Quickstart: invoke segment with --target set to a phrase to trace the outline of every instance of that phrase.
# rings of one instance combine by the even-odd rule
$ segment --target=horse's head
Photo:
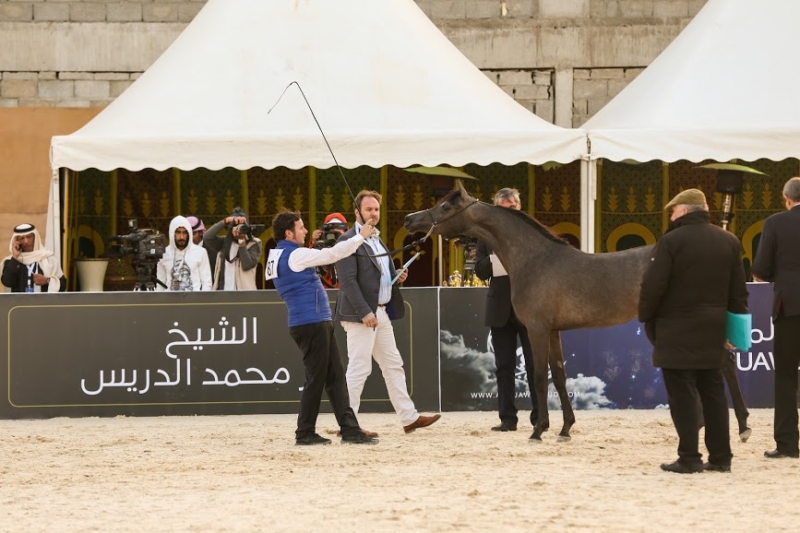
[[[467,208],[475,204],[477,200],[468,194],[458,180],[454,189],[450,192],[436,205],[429,209],[406,215],[404,226],[411,233],[422,231],[427,231],[432,228],[434,232],[446,238],[451,238],[463,234],[469,223],[467,217],[461,216]]]

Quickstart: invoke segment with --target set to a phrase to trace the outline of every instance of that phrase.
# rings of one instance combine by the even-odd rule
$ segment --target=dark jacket
[[[4,264],[2,275],[2,284],[10,288],[12,292],[25,292],[28,285],[28,281],[29,276],[27,268],[23,263],[11,257]],[[59,292],[65,292],[67,284],[66,279],[63,275],[60,279],[60,287]],[[40,287],[41,292],[47,293],[50,285],[46,284]],[[37,273],[42,274],[42,269],[37,265]]]
[[[773,316],[776,320],[783,316],[791,316],[800,315],[800,206],[796,206],[789,210],[773,215],[766,219],[752,270],[753,274],[759,279],[774,283]]]
[[[657,244],[642,283],[638,312],[639,320],[644,323],[648,337],[654,345],[653,366],[672,369],[707,369],[720,367],[727,353],[724,348],[726,337],[726,312],[746,313],[748,295],[740,251],[740,242],[734,235],[711,224],[707,211],[689,213],[677,219]]]
[[[339,321],[356,322],[361,322],[363,318],[377,311],[381,276],[382,272],[377,258],[372,257],[375,253],[366,242],[359,247],[355,253],[337,262],[336,267],[340,287],[337,298],[334,318]],[[391,320],[403,319],[405,312],[404,302],[397,283],[392,286],[390,301],[386,308],[387,313]],[[339,238],[338,242],[351,238],[356,234],[355,228],[351,228]],[[396,272],[393,263],[389,257],[391,279],[395,278]],[[385,245],[381,241],[381,246],[384,251],[388,251]]]
[[[218,290],[224,290],[225,282],[225,263],[230,254],[230,250],[233,245],[233,236],[231,230],[224,236],[219,235],[226,226],[224,219],[211,226],[203,235],[203,245],[208,252],[213,278],[214,288]],[[237,254],[241,271],[250,271],[257,266],[262,254],[262,244],[260,239],[253,237],[246,246],[238,248]]]
[[[491,250],[485,243],[479,241],[477,246],[476,261],[474,272],[482,281],[490,280],[489,288],[486,301],[484,322],[486,327],[497,328],[505,326],[511,317],[512,310],[510,281],[508,276],[494,277],[490,258]]]

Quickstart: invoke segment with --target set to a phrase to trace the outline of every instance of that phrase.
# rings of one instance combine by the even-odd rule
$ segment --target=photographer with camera
[[[212,289],[212,277],[207,252],[203,247],[195,244],[191,237],[192,233],[192,227],[189,220],[182,216],[176,216],[170,223],[169,236],[170,242],[163,256],[157,264],[157,278],[164,285],[166,289],[159,284],[158,290],[183,291],[206,291]]]
[[[216,257],[214,272],[213,290],[256,290],[256,268],[262,252],[262,245],[261,240],[254,236],[246,215],[238,206],[231,215],[211,226],[206,232],[203,238],[203,243],[209,254]],[[224,237],[218,234],[227,228],[228,233]]]
[[[340,236],[348,229],[346,218],[341,213],[335,212],[328,215],[324,220],[322,227],[316,230],[312,233],[312,237],[309,247],[316,249],[322,249],[329,248],[335,245]],[[325,288],[339,288],[335,267],[332,263],[331,265],[317,266],[317,272]]]
[[[41,238],[34,225],[26,223],[15,226],[9,248],[11,255],[2,260],[2,284],[7,287],[13,292],[62,292],[66,290],[66,279],[54,254],[42,246]]]

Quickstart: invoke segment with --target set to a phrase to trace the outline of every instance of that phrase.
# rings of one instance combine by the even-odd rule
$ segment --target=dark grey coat
[[[371,257],[375,253],[369,245],[363,243],[354,254],[342,259],[335,264],[340,287],[337,298],[334,319],[340,321],[361,322],[364,317],[377,311],[381,274],[381,270],[378,259]],[[391,299],[386,309],[391,320],[403,319],[405,312],[404,302],[397,283],[392,288]],[[339,243],[356,235],[355,228],[351,228],[338,239]],[[390,258],[390,272],[392,280],[396,274],[395,268]],[[389,251],[385,245],[381,241],[381,246],[385,251]]]
[[[672,369],[707,369],[720,367],[727,353],[724,348],[726,337],[726,312],[746,313],[748,294],[740,251],[740,242],[735,236],[710,223],[708,213],[702,211],[689,213],[677,219],[667,233],[658,241],[642,283],[638,311],[639,320],[644,323],[648,337],[654,345],[653,366]]]
[[[760,279],[774,284],[773,317],[778,320],[783,316],[791,316],[800,315],[800,206],[795,206],[790,210],[773,215],[765,221],[760,242],[752,269],[753,274]]]

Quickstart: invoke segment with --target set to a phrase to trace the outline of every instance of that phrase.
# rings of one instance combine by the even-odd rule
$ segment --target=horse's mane
[[[551,229],[540,222],[530,215],[520,210],[511,209],[507,208],[503,208],[515,216],[528,225],[532,227],[547,239],[559,244],[570,245],[568,241],[554,233]],[[444,196],[437,205],[443,203],[461,195],[461,191],[457,189],[454,189]],[[474,200],[475,200],[472,196],[468,196]],[[491,204],[486,204],[495,207]]]
[[[520,210],[505,208],[501,208],[507,210],[514,216],[533,228],[546,238],[559,244],[569,245],[569,242],[553,232],[552,229],[546,226],[527,213]]]

